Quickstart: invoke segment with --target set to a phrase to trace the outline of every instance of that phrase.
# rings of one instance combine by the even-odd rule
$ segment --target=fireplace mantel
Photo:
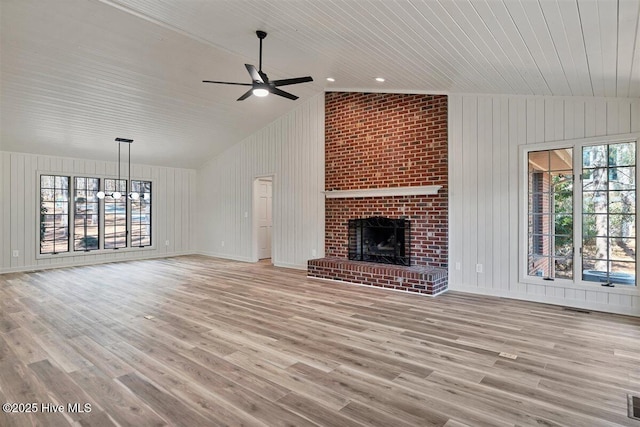
[[[443,187],[440,185],[430,185],[428,186],[391,187],[385,188],[359,189],[351,190],[335,190],[325,191],[325,198],[353,198],[376,197],[404,196],[427,195],[435,195]]]

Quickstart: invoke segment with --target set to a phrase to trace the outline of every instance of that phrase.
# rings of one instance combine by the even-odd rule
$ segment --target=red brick
[[[325,189],[340,190],[432,185],[442,185],[437,195],[404,197],[333,199],[326,199],[325,248],[327,257],[347,258],[347,223],[349,219],[383,215],[392,218],[406,217],[411,220],[411,249],[412,265],[430,267],[446,268],[448,264],[448,180],[447,113],[448,101],[446,96],[397,94],[329,92],[325,94]],[[434,289],[408,288],[423,293],[432,293]],[[389,281],[382,270],[379,280]],[[345,271],[343,281],[354,276]],[[392,287],[398,285],[393,282],[385,285]],[[446,277],[442,285],[446,288]]]

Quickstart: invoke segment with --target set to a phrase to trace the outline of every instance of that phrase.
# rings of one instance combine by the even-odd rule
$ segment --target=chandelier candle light
[[[133,141],[132,139],[116,138],[115,141],[118,142],[118,184],[121,180],[121,143],[128,143],[128,171],[127,188],[131,188],[130,183],[131,185],[131,145]],[[99,199],[103,199],[107,196],[109,196],[116,200],[118,200],[122,197],[122,193],[119,191],[114,191],[110,193],[106,193],[103,191],[99,191],[96,195]],[[128,198],[132,200],[137,200],[140,198],[140,194],[132,191],[128,193]],[[146,193],[145,196],[146,199]]]

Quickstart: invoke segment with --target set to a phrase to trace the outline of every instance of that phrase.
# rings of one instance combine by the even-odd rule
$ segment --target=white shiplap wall
[[[449,289],[516,298],[629,314],[640,315],[640,290],[603,289],[596,286],[585,288],[520,283],[518,271],[519,207],[518,196],[520,181],[519,146],[525,144],[640,132],[640,99],[602,98],[504,96],[455,94],[449,96],[449,187],[450,213]],[[476,264],[482,264],[483,273],[476,273]]]
[[[230,148],[198,170],[198,250],[202,254],[253,262],[252,189],[254,178],[273,174],[273,243],[272,260],[275,265],[304,269],[309,258],[324,257],[324,94],[322,92],[253,135]]]
[[[152,212],[154,248],[145,250],[120,250],[107,253],[83,253],[77,256],[56,256],[38,259],[38,208],[37,204],[39,187],[37,176],[38,172],[117,177],[117,163],[8,152],[0,152],[0,263],[0,272],[8,272],[126,260],[194,253],[194,228],[196,195],[196,170],[137,165],[132,164],[131,178],[151,180],[153,184]],[[19,250],[19,257],[12,257],[13,250]]]

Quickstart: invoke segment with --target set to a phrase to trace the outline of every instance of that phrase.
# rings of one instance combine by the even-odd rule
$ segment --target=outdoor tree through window
[[[542,277],[548,280],[563,279],[597,282],[605,286],[636,285],[636,198],[637,194],[636,179],[636,141],[592,144],[585,143],[570,147],[527,151],[527,160],[527,275]]]
[[[110,195],[104,198],[104,249],[117,249],[127,247],[127,180],[105,179],[105,191],[110,194],[116,191],[120,192],[122,195],[119,199],[115,199]]]
[[[583,210],[582,227],[584,240],[582,254],[583,280],[599,282],[606,284],[616,283],[623,284],[635,284],[636,258],[636,148],[634,143],[621,143],[582,147],[582,176]]]
[[[131,180],[131,189],[127,186],[128,180],[80,176],[64,176],[39,174],[40,189],[39,220],[39,254],[48,256],[64,253],[83,252],[127,248],[146,248],[152,246],[152,181]]]
[[[131,243],[132,247],[142,247],[151,245],[151,182],[147,181],[142,181],[134,180],[131,182],[132,188],[132,192],[139,194],[139,198],[131,201]]]
[[[45,175],[40,175],[40,254],[54,254],[69,251],[69,177],[65,176]]]
[[[74,250],[84,250],[86,251],[99,249],[99,201],[95,194],[99,191],[100,178],[75,177],[74,182],[74,189],[75,193],[74,202],[75,207],[74,212]]]

